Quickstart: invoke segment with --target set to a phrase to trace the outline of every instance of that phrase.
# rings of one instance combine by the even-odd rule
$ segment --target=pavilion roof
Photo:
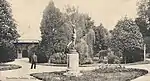
[[[39,43],[40,41],[41,40],[33,39],[19,39],[13,43]]]

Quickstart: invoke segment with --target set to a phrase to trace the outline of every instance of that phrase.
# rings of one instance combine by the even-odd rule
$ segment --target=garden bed
[[[0,71],[10,70],[17,69],[21,68],[21,66],[12,64],[0,64]]]
[[[102,68],[90,71],[82,71],[83,75],[79,77],[64,76],[63,73],[66,71],[56,72],[51,72],[35,73],[34,73],[30,75],[41,80],[46,81],[129,81],[136,78],[146,74],[149,72],[147,70],[137,69],[126,68],[116,67],[114,68],[110,67],[112,68],[105,67],[107,68]]]

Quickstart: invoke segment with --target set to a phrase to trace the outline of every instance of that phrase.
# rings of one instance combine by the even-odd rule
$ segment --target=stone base
[[[68,57],[67,61],[68,60],[67,64],[68,64],[67,68],[68,67],[66,74],[65,72],[64,75],[69,76],[77,76],[75,77],[83,75],[80,73],[79,66],[79,54],[75,51],[77,50],[70,50],[69,54],[67,54],[67,59]]]

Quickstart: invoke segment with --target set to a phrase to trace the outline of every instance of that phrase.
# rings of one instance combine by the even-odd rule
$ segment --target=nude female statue
[[[69,45],[68,43],[67,48],[74,49],[75,49],[76,39],[76,32],[75,25],[73,24],[71,24],[73,29],[72,31],[73,31],[71,42],[69,42]]]
[[[76,25],[72,24],[71,25],[73,29],[72,30],[73,32],[71,42],[68,43],[67,48],[67,53],[71,51],[69,50],[75,50],[76,38],[76,31],[75,26]]]

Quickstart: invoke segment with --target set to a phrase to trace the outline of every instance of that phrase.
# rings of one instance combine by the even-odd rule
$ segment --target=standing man
[[[34,53],[31,58],[31,64],[32,62],[31,69],[32,69],[34,65],[34,69],[36,69],[37,57],[38,56],[34,54],[36,53]]]

